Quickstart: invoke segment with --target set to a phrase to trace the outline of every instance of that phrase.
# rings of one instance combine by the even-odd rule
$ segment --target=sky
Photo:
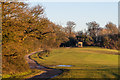
[[[30,5],[30,7],[37,5],[38,5],[38,4],[43,6],[45,10],[45,16],[48,17],[49,20],[57,24],[59,24],[63,26],[64,28],[66,25],[67,21],[72,21],[76,23],[75,31],[83,30],[87,29],[87,27],[86,23],[93,21],[95,21],[100,24],[100,27],[104,27],[108,22],[112,22],[117,25],[118,25],[118,2],[40,2],[34,1],[36,2],[32,1],[34,2],[28,2]]]

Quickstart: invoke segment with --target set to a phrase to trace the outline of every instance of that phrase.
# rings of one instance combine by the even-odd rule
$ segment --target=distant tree
[[[74,23],[76,22],[70,21],[67,22],[67,27],[63,28],[62,31],[66,33],[64,34],[62,34],[61,37],[62,39],[62,36],[67,39],[64,39],[68,42],[64,42],[59,46],[64,46],[68,47],[72,46],[71,47],[75,46],[76,42],[76,36],[74,30],[76,24]],[[64,37],[65,34],[66,37]]]
[[[69,34],[71,34],[74,30],[76,24],[74,23],[76,22],[70,21],[67,22],[67,27],[66,27],[68,31]]]
[[[99,24],[94,21],[93,22],[89,22],[85,24],[88,26],[88,34],[93,37],[96,37],[98,35],[99,25]]]
[[[119,31],[116,25],[111,22],[109,22],[109,23],[105,25],[106,30],[107,28],[107,33],[110,34],[118,34]]]

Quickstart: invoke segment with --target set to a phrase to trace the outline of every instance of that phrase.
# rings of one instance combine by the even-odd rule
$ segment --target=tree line
[[[60,46],[63,47],[76,47],[76,44],[79,42],[83,42],[83,46],[94,46],[107,48],[112,49],[119,49],[119,40],[120,38],[119,29],[116,25],[111,22],[109,22],[104,26],[106,27],[100,27],[100,25],[95,21],[91,21],[93,22],[89,22],[85,24],[88,26],[86,31],[81,31],[83,30],[75,32],[73,29],[72,33],[74,34],[69,34],[72,36],[69,36],[69,41],[66,42],[61,44]],[[70,27],[69,25],[65,28]],[[66,30],[70,31],[69,29]],[[72,20],[71,23],[73,23]]]

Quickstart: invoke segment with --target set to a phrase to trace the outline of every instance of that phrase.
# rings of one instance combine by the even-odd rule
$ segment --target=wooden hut
[[[78,47],[83,47],[83,42],[79,42],[75,45]]]

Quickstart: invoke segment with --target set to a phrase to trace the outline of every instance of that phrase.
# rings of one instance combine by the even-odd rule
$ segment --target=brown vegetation
[[[39,49],[44,49],[44,50],[49,48],[58,47],[61,43],[62,42],[66,41],[67,39],[66,35],[64,31],[62,31],[62,26],[58,25],[55,24],[42,16],[44,14],[44,10],[42,6],[39,5],[29,9],[28,4],[21,2],[1,2],[2,6],[2,14],[3,12],[2,19],[2,50],[3,56],[2,54],[3,64],[3,74],[14,74],[18,72],[22,72],[29,69],[27,64],[24,59],[25,54],[35,51]]]

